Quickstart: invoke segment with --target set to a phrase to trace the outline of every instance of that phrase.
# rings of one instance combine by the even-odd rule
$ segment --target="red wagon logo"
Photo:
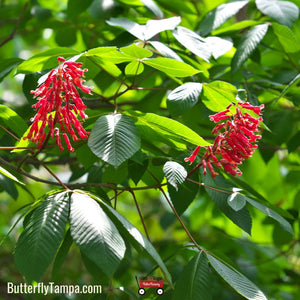
[[[163,286],[163,281],[161,278],[157,279],[159,278],[154,279],[153,277],[147,277],[147,279],[138,280],[136,276],[136,280],[139,287],[138,293],[140,294],[138,295],[144,295],[145,293],[145,288],[155,288],[157,289],[156,292],[158,295],[162,295],[164,293]]]

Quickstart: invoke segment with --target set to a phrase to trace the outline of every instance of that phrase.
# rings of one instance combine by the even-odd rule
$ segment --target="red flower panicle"
[[[254,106],[248,103],[238,102],[239,103],[229,105],[226,110],[210,116],[210,120],[216,123],[223,121],[223,122],[216,125],[212,132],[212,133],[217,135],[212,146],[208,146],[206,151],[201,160],[204,176],[207,172],[207,168],[209,169],[214,179],[218,174],[214,169],[214,167],[223,167],[224,170],[234,176],[242,174],[238,167],[244,160],[252,155],[257,147],[256,141],[262,137],[259,135],[255,134],[258,130],[258,126],[262,119],[261,115],[264,105]],[[192,164],[199,152],[200,146],[197,147],[189,158],[185,158],[185,161],[190,161]],[[235,106],[236,110],[235,114],[231,114],[229,108]],[[254,117],[249,114],[247,110],[255,113],[259,117]]]
[[[61,135],[69,151],[74,151],[69,138],[72,137],[73,141],[77,141],[81,139],[87,139],[89,133],[83,128],[82,123],[77,118],[78,114],[82,120],[87,118],[85,111],[86,107],[83,103],[78,92],[77,87],[84,92],[90,94],[91,88],[83,85],[84,79],[82,78],[87,69],[81,70],[82,63],[78,62],[70,62],[61,57],[57,57],[60,64],[58,68],[51,71],[44,83],[35,90],[31,92],[38,101],[33,107],[38,110],[36,115],[31,119],[32,123],[29,133],[24,139],[29,139],[38,144],[40,150],[46,138],[55,138],[56,143],[60,150],[63,150]],[[46,134],[46,126],[50,130]]]

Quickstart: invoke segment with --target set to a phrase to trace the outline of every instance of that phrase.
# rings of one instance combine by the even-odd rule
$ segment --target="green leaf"
[[[85,255],[97,265],[107,276],[112,277],[114,273],[124,256],[126,248],[125,244],[116,227],[98,203],[88,195],[74,191],[71,196],[70,215],[70,228],[72,237],[75,243]]]
[[[72,18],[77,16],[83,12],[90,6],[93,1],[94,0],[84,0],[86,1],[78,0],[69,0],[68,3],[67,12],[68,16]]]
[[[178,186],[177,191],[173,186],[169,185],[168,186],[168,192],[172,202],[176,210],[179,215],[182,215],[193,201],[194,201],[197,194],[199,190],[199,185],[189,181],[185,181],[184,183]],[[199,177],[197,172],[194,172],[189,178],[193,180],[198,182],[199,181]]]
[[[166,178],[167,178],[168,183],[175,187],[176,191],[178,190],[178,185],[181,185],[185,180],[187,176],[187,172],[185,168],[177,162],[169,161],[167,162],[166,162],[163,168],[164,173]]]
[[[106,162],[107,162],[117,168],[122,162],[131,157],[134,153],[140,149],[140,137],[137,129],[130,117],[119,114],[113,114],[109,115],[101,116],[96,122],[92,130],[88,141],[88,145],[94,154]]]
[[[264,14],[270,17],[280,23],[289,27],[292,26],[293,22],[297,20],[299,16],[299,7],[295,4],[289,1],[266,0],[265,0],[256,0],[256,5],[259,10]]]
[[[179,44],[180,43],[189,50],[196,55],[200,57],[204,60],[208,62],[211,55],[211,50],[203,38],[193,31],[189,29],[184,27],[178,26],[173,32],[174,37],[178,40]]]
[[[86,55],[89,56],[94,56],[98,57],[102,59],[100,62],[116,64],[132,61],[135,59],[132,55],[126,55],[115,47],[97,47],[99,48],[94,48],[87,51]]]
[[[300,42],[295,35],[292,30],[285,26],[273,22],[272,27],[274,31],[274,32],[283,48],[284,48],[285,52],[290,53],[294,53],[299,51],[300,49]]]
[[[25,121],[14,111],[8,107],[4,105],[0,105],[0,124],[4,126],[7,130],[9,128],[12,130],[17,134],[21,137],[26,130],[27,128],[27,125]]]
[[[114,209],[108,205],[100,199],[93,195],[91,196],[97,200],[103,209],[110,217],[113,222],[117,227],[121,233],[134,247],[137,251],[139,253],[146,251],[151,258],[156,262],[165,276],[170,285],[172,286],[171,276],[168,271],[164,263],[159,255],[153,246],[143,234],[120,214]]]
[[[58,48],[53,48],[43,51],[20,64],[17,69],[17,73],[25,73],[23,74],[33,73],[39,71],[56,67],[58,64],[57,57],[61,56],[67,59],[68,58],[72,56],[80,54],[79,53],[79,52],[70,48],[65,47],[62,47]]]
[[[238,211],[245,207],[246,203],[246,200],[244,196],[237,192],[233,192],[232,194],[228,196],[227,201],[228,204],[233,210]]]
[[[141,74],[144,70],[144,66],[140,61],[136,60],[134,60],[127,65],[125,69],[125,74],[128,76],[135,76]]]
[[[231,64],[233,74],[234,73],[238,71],[242,66],[245,61],[249,58],[263,38],[267,32],[268,28],[268,24],[262,24],[254,27],[249,31],[247,33],[243,38],[239,45],[238,46],[235,54],[233,58]]]
[[[209,49],[211,49],[211,55],[215,58],[213,59],[217,59],[220,57],[224,54],[228,52],[233,46],[233,44],[231,40],[219,38],[220,37],[211,36],[213,37],[208,37],[205,39],[205,43],[206,43]]]
[[[175,142],[179,142],[183,144],[190,143],[194,145],[206,146],[210,144],[204,140],[204,139],[188,127],[179,122],[166,117],[165,117],[150,113],[143,113],[136,111],[129,111],[128,114],[137,120],[136,125],[137,127],[144,126],[154,131],[158,134],[162,136],[166,139],[174,140]]]
[[[144,25],[140,25],[136,23],[125,18],[111,18],[110,20],[106,21],[109,25],[114,26],[121,27],[136,37],[141,40],[146,41],[150,39],[157,34],[163,31],[168,30],[173,30],[181,21],[181,17],[171,17],[171,18],[159,20],[150,20]]]
[[[120,51],[126,55],[130,56],[136,59],[142,59],[147,57],[151,57],[153,54],[151,51],[137,46],[136,44],[132,44],[132,45],[125,47],[120,48]]]
[[[185,77],[194,75],[200,72],[200,71],[187,64],[183,62],[168,58],[155,58],[151,59],[147,59],[142,62],[146,64],[167,74],[167,75],[177,77]]]
[[[200,296],[200,298],[204,300],[212,299],[212,293],[210,277],[210,272],[206,256],[202,250],[194,256],[185,267],[179,277],[176,281],[175,288],[173,295],[172,300],[198,300]]]
[[[155,16],[156,16],[160,19],[164,18],[163,17],[163,13],[162,11],[158,6],[153,0],[141,0],[141,1],[149,10],[153,12]]]
[[[33,210],[25,227],[24,230],[18,240],[15,250],[15,261],[18,269],[25,277],[28,282],[34,281],[39,281],[45,271],[53,259],[63,238],[64,235],[69,213],[69,196],[67,192],[61,192],[46,196],[46,197],[37,208]]]
[[[278,222],[282,228],[293,235],[294,235],[294,232],[292,227],[290,223],[284,219],[281,215],[276,212],[269,207],[262,204],[263,203],[258,202],[253,199],[248,197],[244,197],[247,202],[261,211],[265,214]]]
[[[235,86],[226,82],[218,81],[214,81],[208,84],[203,84],[203,87],[202,100],[206,107],[212,111],[216,112],[220,112],[221,111],[226,110],[226,107],[233,102],[235,103],[236,101],[237,90]]]
[[[55,40],[57,44],[61,47],[67,47],[71,46],[75,44],[77,40],[77,32],[76,27],[68,26],[64,26],[55,31]]]
[[[0,82],[17,66],[23,61],[22,59],[18,58],[11,58],[7,59],[4,59],[0,60]]]
[[[150,44],[165,57],[177,60],[183,62],[183,61],[179,55],[174,51],[167,46],[165,44],[158,41],[149,41]]]
[[[206,253],[208,259],[211,265],[222,278],[239,293],[249,300],[267,300],[266,296],[263,293],[258,287],[242,274],[232,267],[222,262],[210,254]]]
[[[9,194],[12,198],[16,200],[18,198],[19,194],[17,189],[13,181],[8,178],[8,177],[1,174],[0,175],[0,187]]]
[[[277,98],[274,100],[273,105],[282,97],[285,95],[288,89],[297,83],[300,78],[300,73],[298,74],[288,83]]]
[[[18,178],[17,178],[12,174],[8,171],[0,166],[0,173],[12,180],[22,185],[26,185],[24,183],[18,180]]]
[[[131,160],[129,160],[128,165],[128,172],[129,176],[133,181],[136,185],[137,185],[140,180],[145,172],[148,166],[148,160],[146,159],[141,163]]]
[[[215,179],[212,178],[209,172],[204,176],[201,171],[203,183],[208,186],[205,189],[209,196],[223,213],[234,223],[250,235],[251,235],[252,220],[248,210],[245,205],[241,210],[236,211],[230,207],[227,203],[227,199],[229,195],[231,195],[232,191],[231,187],[228,182],[226,182],[222,175],[218,175]]]
[[[63,242],[59,248],[53,264],[52,273],[52,277],[55,277],[59,271],[66,258],[70,248],[73,242],[72,236],[71,235],[70,230],[68,230],[64,238]]]
[[[200,31],[202,35],[206,35],[210,33],[212,31],[220,26],[233,16],[238,13],[238,11],[246,5],[249,1],[245,1],[236,1],[232,2],[224,3],[220,5],[216,8],[208,13],[203,20],[200,25]]]
[[[257,21],[251,20],[246,20],[230,25],[229,25],[225,27],[222,27],[213,31],[212,34],[217,36],[223,34],[231,34],[234,32],[239,31],[248,27],[253,27],[253,26],[261,24],[262,23]]]
[[[200,83],[193,82],[189,82],[180,86],[175,89],[168,95],[167,99],[167,103],[168,109],[171,113],[176,115],[181,114],[185,112],[194,106],[198,101],[198,99],[202,90],[202,84]]]

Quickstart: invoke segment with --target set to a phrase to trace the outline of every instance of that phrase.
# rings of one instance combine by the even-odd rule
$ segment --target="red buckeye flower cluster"
[[[51,71],[44,83],[35,90],[31,92],[38,101],[33,107],[38,110],[35,116],[31,119],[32,123],[29,133],[24,139],[28,139],[38,144],[40,150],[50,137],[55,139],[60,151],[64,150],[61,139],[62,136],[69,151],[74,151],[69,139],[70,136],[75,141],[88,138],[88,132],[83,128],[82,123],[77,119],[78,114],[82,120],[87,118],[85,111],[86,107],[83,103],[78,92],[77,88],[88,94],[91,94],[91,88],[83,85],[84,79],[82,79],[87,69],[81,70],[82,63],[66,61],[63,57],[58,57],[59,67]]]
[[[219,168],[223,167],[224,170],[234,176],[242,174],[238,167],[244,160],[252,155],[257,147],[256,141],[262,137],[254,133],[258,131],[258,126],[262,119],[261,115],[264,105],[254,106],[246,102],[239,102],[236,104],[230,104],[225,111],[220,112],[214,115],[209,116],[211,121],[218,123],[213,130],[212,133],[217,135],[212,146],[208,146],[206,151],[201,160],[201,164],[203,168],[204,176],[207,172],[207,168],[209,169],[214,179],[218,173],[214,170],[214,166]],[[191,156],[184,160],[193,163],[200,150],[200,146],[197,146]],[[236,113],[232,114],[229,109],[233,106],[235,106]],[[258,116],[254,117],[249,114],[250,111],[254,112]],[[222,124],[218,122],[223,121]]]

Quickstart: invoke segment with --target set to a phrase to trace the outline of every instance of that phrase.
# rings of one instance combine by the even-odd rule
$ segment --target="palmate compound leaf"
[[[289,27],[292,26],[293,22],[297,20],[299,16],[299,7],[295,4],[289,1],[267,0],[256,0],[255,2],[258,9],[264,14],[272,18],[278,22]]]
[[[134,123],[130,117],[120,114],[111,114],[109,115],[101,116],[96,122],[92,130],[88,141],[88,145],[94,154],[106,162],[117,168],[120,165],[127,159],[131,157],[134,153],[140,149],[140,135]]]
[[[27,220],[24,230],[18,240],[14,253],[16,265],[19,270],[28,282],[39,281],[45,271],[53,259],[64,236],[64,235],[69,213],[69,194],[66,192],[59,192],[46,197],[37,208],[32,211]]]
[[[166,162],[163,168],[164,173],[167,179],[168,183],[172,185],[177,191],[178,189],[178,185],[182,184],[185,180],[187,176],[187,172],[185,168],[177,162],[169,161],[167,162]]]
[[[250,1],[247,0],[245,1],[234,1],[222,4],[207,14],[203,20],[200,25],[200,31],[204,36],[208,34],[220,26],[233,16]]]
[[[126,247],[124,241],[115,225],[114,224],[96,201],[88,195],[82,192],[75,191],[71,194],[70,215],[70,229],[72,237],[75,243],[85,255],[97,265],[107,276],[112,277],[116,269],[125,255]]]
[[[211,265],[220,276],[231,286],[239,293],[248,299],[253,300],[268,300],[264,294],[258,287],[242,274],[238,271],[232,267],[222,262],[210,254],[206,253],[208,259]]]
[[[194,256],[185,267],[176,282],[175,289],[173,295],[172,300],[197,300],[201,299],[204,300],[208,300],[212,299],[211,291],[210,272],[206,256],[203,250]]]
[[[193,82],[189,82],[180,86],[175,89],[168,95],[167,100],[167,104],[168,110],[173,114],[177,114],[175,115],[181,114],[185,112],[194,106],[197,102],[202,90],[202,84],[200,83]]]
[[[261,24],[254,27],[244,36],[242,40],[238,46],[235,54],[233,58],[231,64],[233,74],[234,73],[238,71],[242,66],[245,61],[249,58],[258,45],[264,37],[267,32],[268,28],[268,24]]]
[[[93,195],[88,196],[93,198],[100,204],[102,208],[109,217],[114,224],[122,235],[139,253],[143,253],[145,251],[156,263],[161,270],[164,275],[166,280],[169,282],[170,286],[172,286],[172,281],[171,276],[163,261],[149,240],[134,226],[126,219],[114,209],[100,199]]]

